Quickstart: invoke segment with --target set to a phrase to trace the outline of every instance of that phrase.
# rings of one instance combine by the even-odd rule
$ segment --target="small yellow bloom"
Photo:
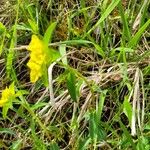
[[[42,76],[42,67],[46,60],[45,47],[43,41],[39,39],[36,35],[32,35],[31,41],[28,47],[28,50],[31,51],[29,63],[28,61],[27,65],[30,69],[30,80],[33,84],[34,83]]]
[[[39,36],[33,35],[32,36],[31,41],[28,47],[28,50],[32,52],[37,52],[38,54],[41,50],[42,53],[43,46],[43,42],[37,37]]]
[[[30,81],[33,83],[37,81],[39,77],[43,76],[42,75],[41,70],[41,66],[40,65],[35,63],[36,62],[29,61],[27,64],[27,66],[31,69],[30,72]]]
[[[5,87],[7,88],[2,91],[2,96],[0,100],[0,107],[3,107],[8,101],[9,103],[9,99],[13,96],[15,95],[15,93],[14,86],[10,85],[12,86],[9,86],[9,88]]]
[[[45,54],[43,53],[39,54],[41,53],[35,52],[31,52],[30,55],[30,61],[32,61],[40,65],[41,64],[45,61]]]

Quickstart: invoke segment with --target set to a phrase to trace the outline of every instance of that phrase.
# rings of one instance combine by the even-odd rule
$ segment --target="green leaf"
[[[91,111],[93,112],[90,112],[89,125],[89,129],[90,137],[92,140],[93,141],[97,140],[97,123],[95,117],[95,112]]]
[[[71,97],[74,102],[77,102],[76,87],[75,85],[76,83],[76,78],[74,72],[69,72],[67,78],[67,86],[69,93]]]
[[[26,90],[20,90],[16,92],[15,96],[18,97],[24,95],[28,95],[30,93]]]
[[[114,52],[111,52],[113,57],[113,53],[117,51],[121,51],[120,52],[124,51],[126,53],[130,53],[134,52],[134,49],[123,47],[117,47],[117,48],[110,50]]]
[[[120,1],[118,6],[119,10],[123,25],[123,31],[122,35],[123,39],[127,39],[129,42],[131,38],[131,35],[130,30],[128,26],[128,22],[125,14],[123,6],[121,1]]]
[[[61,42],[61,44],[67,44],[72,45],[85,44],[91,44],[93,43],[87,40],[84,40],[80,39],[78,40],[70,40]]]
[[[105,135],[106,135],[104,131],[100,125],[100,120],[96,118],[98,117],[95,115],[97,115],[95,111],[91,111],[90,113],[89,124],[89,131],[90,137],[94,145],[98,142],[98,141],[103,140],[105,139]]]
[[[125,136],[126,136],[128,143],[129,141],[131,145],[133,150],[136,150],[136,146],[132,139],[132,138],[130,134],[124,125],[121,121],[119,121],[121,129],[123,130]]]
[[[47,67],[44,63],[42,66],[42,77],[41,78],[46,88],[47,86],[48,88],[48,74]],[[51,64],[52,62],[51,58],[47,61],[49,61],[48,64]]]
[[[40,103],[34,104],[31,108],[32,110],[36,110],[42,107],[47,105],[47,103],[42,102],[38,102]]]
[[[130,103],[127,98],[126,96],[123,104],[123,111],[127,117],[129,121],[129,122],[131,126],[132,114],[132,107]]]
[[[5,37],[7,33],[6,32],[6,28],[0,21],[0,56],[2,53],[5,40]]]
[[[120,1],[121,0],[113,0],[111,3],[102,15],[101,17],[93,27],[87,32],[86,36],[92,32],[98,25],[104,21],[113,10],[118,4]]]
[[[94,46],[97,51],[98,54],[104,58],[105,56],[105,54],[101,47],[97,44],[93,43]]]
[[[146,66],[143,70],[143,74],[145,75],[149,75],[150,73],[150,65]]]
[[[144,130],[146,130],[150,131],[150,124],[146,124],[144,128]]]
[[[58,23],[54,22],[50,24],[45,33],[44,36],[43,40],[46,46],[50,45],[48,44],[51,43],[52,35],[52,34],[57,24]]]
[[[52,48],[49,48],[45,49],[47,53],[47,59],[46,57],[47,60],[46,61],[49,66],[51,63],[55,61],[59,58],[60,58],[61,55],[60,55],[59,51],[56,50]]]
[[[26,24],[22,23],[23,24],[18,24],[17,26],[17,30],[32,31],[32,30],[29,25],[28,27]]]
[[[22,145],[22,139],[18,139],[18,140],[13,142],[12,147],[11,145],[10,150],[20,150]]]
[[[60,54],[59,51],[57,51],[52,48],[46,47],[45,50],[47,55],[46,56],[45,62],[47,63],[43,64],[42,69],[42,80],[45,86],[47,87],[48,85],[48,73],[47,68],[54,62],[59,58],[60,58]]]
[[[85,83],[83,79],[81,78],[79,78],[79,79],[76,86],[76,93],[77,97],[80,97],[81,92],[81,88],[84,83]]]
[[[89,40],[85,40],[79,39],[81,40],[72,40],[60,42],[60,44],[65,44],[72,45],[85,44],[85,45],[88,44],[92,44],[95,48],[97,51],[97,53],[103,57],[105,57],[105,53],[104,52],[100,46],[94,42],[88,41]]]
[[[0,128],[0,134],[7,133],[5,134],[15,135],[15,132],[8,128]]]
[[[4,33],[6,31],[6,27],[0,22],[0,35]]]
[[[101,94],[99,98],[99,102],[97,110],[97,119],[101,119],[101,116],[104,105],[105,97],[106,99],[107,90],[103,90],[105,91],[101,92]]]
[[[58,145],[56,142],[52,141],[50,145],[50,150],[60,150],[60,149]]]
[[[8,101],[10,102],[8,102],[3,106],[2,111],[3,118],[6,119],[7,115],[9,109],[12,108],[12,98],[8,98],[10,99]]]
[[[150,18],[138,31],[132,38],[129,42],[128,47],[132,47],[131,48],[136,46],[138,42],[140,39],[140,38],[146,29],[149,25],[150,23]]]
[[[33,145],[33,149],[46,150],[46,146],[44,142],[38,135],[35,130],[36,130],[36,123],[34,119],[32,118],[31,117],[30,125],[32,136],[33,141],[34,141]]]
[[[86,150],[91,141],[92,140],[88,137],[84,139],[79,139],[79,142],[77,150]]]
[[[67,58],[67,57],[66,53],[67,55],[66,50],[66,44],[61,44],[59,47],[59,51],[62,58],[62,60],[63,64],[68,65]]]
[[[36,22],[30,19],[28,19],[28,21],[30,25],[33,32],[34,33],[36,33],[37,35],[38,31],[38,27]]]
[[[150,150],[150,142],[149,138],[145,137],[146,136],[142,136],[138,138],[138,142],[136,147],[137,149],[138,150]]]

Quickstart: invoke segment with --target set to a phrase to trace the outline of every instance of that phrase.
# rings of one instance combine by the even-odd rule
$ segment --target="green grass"
[[[26,0],[22,1],[6,0],[7,2],[0,2],[0,92],[2,93],[4,89],[14,83],[16,95],[13,99],[9,99],[10,103],[6,106],[0,107],[0,149],[21,150],[21,149],[50,150],[68,149],[75,150],[95,150],[99,149],[116,150],[150,150],[150,104],[149,100],[150,86],[149,78],[150,68],[149,64],[150,40],[150,9],[149,11],[150,2],[143,0],[139,1],[133,0],[123,1],[119,0],[85,1],[84,0],[78,1],[69,0],[55,1],[47,0],[43,1],[37,0]],[[45,45],[49,45],[49,49],[50,60],[46,60],[48,63],[43,68],[44,75],[34,84],[30,82],[30,70],[27,66],[30,54],[27,48],[34,33],[41,39],[43,39]]]

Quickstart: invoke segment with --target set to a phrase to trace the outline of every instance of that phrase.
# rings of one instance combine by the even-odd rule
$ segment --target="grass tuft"
[[[149,8],[150,2],[147,0],[124,0],[80,1],[68,0],[57,1],[47,0],[43,1],[37,0],[16,0],[1,0],[0,5],[0,92],[0,149],[9,149],[16,150],[27,149],[48,150],[70,149],[74,150],[119,149],[150,150],[150,105],[149,101],[150,95],[149,77],[150,69],[149,62],[150,40],[150,13]],[[40,39],[41,43],[34,43],[30,51],[26,51],[33,35]],[[39,79],[34,83],[30,82],[31,70],[34,63],[34,76],[39,75]],[[13,84],[13,92],[8,92],[8,87]],[[33,58],[29,69],[27,64],[31,57]],[[39,55],[44,55],[40,59]],[[39,54],[41,50],[43,53]]]

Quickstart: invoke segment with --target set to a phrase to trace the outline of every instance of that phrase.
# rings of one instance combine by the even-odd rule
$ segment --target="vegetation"
[[[68,149],[75,150],[92,150],[96,149],[117,150],[150,150],[150,144],[150,85],[149,77],[150,71],[150,16],[150,0],[144,0],[77,0],[1,0],[0,4],[0,90],[1,94],[0,99],[0,149],[21,150],[21,149],[50,150]]]

